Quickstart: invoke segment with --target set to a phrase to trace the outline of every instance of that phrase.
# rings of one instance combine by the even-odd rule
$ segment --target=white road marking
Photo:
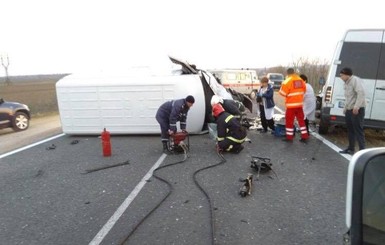
[[[40,144],[50,141],[57,138],[61,137],[65,135],[64,133],[57,135],[43,140],[26,146],[25,147],[19,148],[13,151],[0,155],[0,159],[1,159],[14,154],[22,151],[33,147]]]
[[[341,150],[343,149],[341,149],[337,146],[332,143],[326,139],[322,137],[322,136],[315,132],[312,132],[311,134],[318,139],[335,151],[340,155],[345,158],[349,161],[351,160],[352,156],[348,154],[340,154],[339,151]]]
[[[137,185],[134,189],[115,212],[107,222],[98,233],[89,244],[90,245],[96,245],[100,244],[105,237],[123,214],[145,185],[146,184],[148,179],[150,179],[152,175],[154,170],[160,166],[160,165],[164,160],[167,156],[166,154],[162,154],[160,158],[158,160],[147,173]]]
[[[285,114],[285,111],[281,110],[279,107],[275,106],[274,109],[275,109],[282,114]]]

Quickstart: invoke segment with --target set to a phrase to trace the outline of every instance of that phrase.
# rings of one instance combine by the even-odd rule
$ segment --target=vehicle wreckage
[[[174,67],[178,69],[171,69],[165,73],[154,73],[146,71],[132,71],[124,75],[100,75],[84,76],[72,74],[63,78],[57,82],[56,87],[57,97],[62,129],[65,134],[74,135],[84,134],[89,135],[100,134],[105,127],[112,134],[160,134],[160,128],[155,118],[156,111],[163,102],[170,100],[183,98],[192,94],[195,98],[194,106],[190,109],[187,121],[187,132],[194,134],[199,134],[207,131],[207,124],[212,121],[210,100],[214,94],[227,99],[233,99],[239,101],[252,112],[252,102],[250,98],[233,90],[224,88],[210,72],[196,68],[196,66],[169,56]]]

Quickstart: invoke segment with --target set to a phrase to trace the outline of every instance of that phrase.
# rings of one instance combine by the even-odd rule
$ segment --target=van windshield
[[[270,75],[270,79],[273,80],[283,80],[283,75],[275,74],[274,75]]]

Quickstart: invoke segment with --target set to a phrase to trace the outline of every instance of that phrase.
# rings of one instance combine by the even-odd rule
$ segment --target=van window
[[[380,57],[381,47],[384,46],[380,43],[372,43],[350,42],[345,42],[342,48],[339,60],[343,61],[337,68],[337,73],[344,67],[348,67],[352,68],[354,74],[362,78],[367,79],[377,79],[377,71]]]
[[[227,79],[230,80],[236,80],[237,79],[237,75],[234,73],[227,73]]]
[[[382,43],[381,52],[380,60],[379,64],[378,75],[378,79],[381,80],[385,80],[385,43]]]
[[[275,80],[284,80],[282,75],[276,74],[272,74],[268,77],[270,77],[270,79]]]

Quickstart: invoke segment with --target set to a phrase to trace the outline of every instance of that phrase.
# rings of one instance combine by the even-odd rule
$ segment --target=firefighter
[[[287,77],[284,82],[283,82],[279,91],[279,94],[286,98],[285,100],[286,110],[285,117],[286,137],[283,141],[292,142],[294,137],[294,123],[295,117],[299,124],[301,135],[300,142],[306,142],[309,136],[308,135],[307,130],[304,119],[303,106],[303,101],[304,95],[306,91],[306,83],[295,73],[293,68],[289,68],[287,71]]]
[[[247,133],[245,129],[241,125],[239,121],[231,114],[225,111],[221,104],[219,103],[213,105],[213,116],[215,117],[217,125],[217,150],[220,152],[224,151],[228,152],[237,153],[241,152],[243,149],[242,143],[245,142]]]
[[[223,99],[222,97],[215,95],[213,95],[211,99],[211,105],[213,106],[218,103],[220,103],[226,112],[227,112],[239,118],[245,110],[245,109],[242,103],[239,102],[231,99]]]
[[[163,150],[165,153],[168,152],[168,143],[170,135],[172,135],[177,132],[177,128],[176,124],[178,120],[180,123],[180,127],[183,132],[187,132],[186,129],[186,123],[187,115],[189,110],[193,105],[195,101],[194,96],[189,95],[185,98],[176,100],[168,101],[162,104],[159,108],[156,115],[156,119],[160,125],[161,131],[161,139],[163,146]]]

